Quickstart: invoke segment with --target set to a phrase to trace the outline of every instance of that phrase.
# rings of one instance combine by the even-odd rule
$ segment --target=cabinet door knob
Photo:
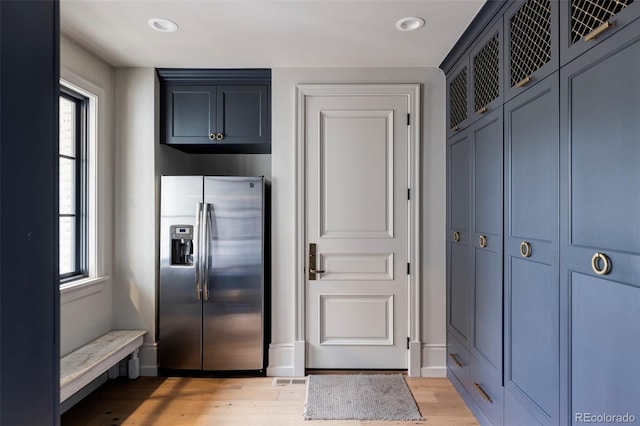
[[[214,133],[210,133],[209,135],[209,139],[211,140],[215,140],[216,139],[216,135]]]
[[[591,265],[594,272],[599,275],[604,275],[608,274],[611,270],[611,263],[610,259],[606,254],[597,252],[592,256]],[[602,267],[599,265],[602,264]]]
[[[520,245],[520,252],[521,256],[527,258],[531,256],[532,252],[532,247],[530,243],[526,241],[523,241]]]
[[[485,106],[481,108],[476,111],[477,114],[483,114],[487,112],[489,107]]]
[[[222,140],[224,137],[225,136],[221,133],[217,133],[215,136],[216,139],[218,140]]]
[[[482,234],[479,238],[479,244],[481,248],[485,248],[487,245],[487,238],[483,235]]]
[[[457,231],[456,230],[453,234],[453,239],[455,242],[459,242],[460,240],[460,233]]]

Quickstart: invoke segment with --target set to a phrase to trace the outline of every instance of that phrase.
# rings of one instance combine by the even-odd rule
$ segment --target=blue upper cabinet
[[[188,152],[233,153],[270,153],[271,118],[270,109],[270,70],[180,70],[158,69],[161,85],[161,142],[178,149]]]
[[[165,142],[171,144],[198,144],[215,142],[216,124],[216,86],[168,85],[164,87],[164,98],[165,112],[164,116],[165,122]]]
[[[472,122],[486,113],[495,109],[502,104],[503,88],[502,82],[504,73],[503,48],[504,44],[502,26],[502,15],[485,30],[476,44],[470,50],[470,66],[471,74],[470,85]]]
[[[467,127],[470,120],[469,74],[470,75],[468,59],[468,55],[464,55],[449,75],[446,82],[447,92],[447,136],[451,137]]]
[[[558,65],[559,5],[557,1],[547,0],[527,0],[525,1],[516,1],[507,11],[504,16],[505,52],[506,71],[504,75],[505,99],[507,100],[521,93],[557,69]]]
[[[628,0],[567,0],[560,2],[560,45],[561,65],[564,65],[601,42],[609,38],[640,16],[640,1]]]
[[[217,86],[217,118],[216,122],[217,128],[216,135],[221,134],[220,142],[227,144],[263,144],[268,148],[270,139],[269,100],[269,87],[265,85],[236,85],[232,86]]]

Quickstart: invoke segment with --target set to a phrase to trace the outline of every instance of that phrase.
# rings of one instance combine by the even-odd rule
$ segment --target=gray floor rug
[[[304,414],[305,420],[423,420],[413,397],[402,375],[398,374],[375,374],[361,375],[309,375],[307,383],[307,390]]]

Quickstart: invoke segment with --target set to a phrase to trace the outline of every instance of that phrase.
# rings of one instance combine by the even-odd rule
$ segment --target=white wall
[[[97,171],[98,187],[97,200],[99,221],[102,225],[98,231],[99,235],[100,279],[87,281],[81,286],[62,290],[60,319],[61,337],[61,356],[66,354],[109,331],[112,326],[112,296],[113,216],[112,200],[113,160],[114,90],[114,69],[65,37],[60,38],[60,59],[62,76],[79,87],[100,96],[98,103],[99,122],[98,127],[98,156]]]
[[[140,374],[145,375],[156,375],[156,275],[157,271],[156,238],[156,184],[155,155],[157,120],[155,71],[150,68],[118,68],[115,73],[115,92],[117,116],[115,122],[115,222],[113,300],[113,324],[115,328],[148,330],[140,353]]]
[[[422,152],[423,212],[422,225],[423,271],[422,284],[423,306],[422,342],[423,346],[422,375],[445,376],[445,370],[445,130],[445,81],[443,73],[437,68],[342,69],[338,68],[308,69],[272,69],[272,132],[273,242],[272,246],[273,266],[272,281],[273,317],[269,375],[293,375],[294,316],[295,260],[295,194],[295,116],[295,85],[303,83],[422,83],[422,104]]]
[[[226,157],[204,156],[197,158],[160,145],[157,139],[158,118],[157,103],[157,80],[152,69],[116,69],[116,229],[114,289],[114,325],[125,328],[144,328],[149,330],[141,356],[142,374],[154,374],[156,363],[155,338],[156,318],[155,314],[158,247],[156,237],[158,214],[158,175],[163,174],[186,173],[233,173],[241,169],[271,176],[273,203],[272,344],[270,348],[269,375],[293,375],[295,260],[295,188],[295,85],[302,83],[422,83],[423,175],[423,248],[422,311],[423,375],[445,375],[445,161],[444,76],[438,68],[328,69],[274,69],[272,73],[272,152],[270,169],[266,163],[266,157],[239,158],[232,170],[222,170]]]

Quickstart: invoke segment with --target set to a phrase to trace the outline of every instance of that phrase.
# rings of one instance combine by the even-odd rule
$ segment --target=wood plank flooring
[[[406,378],[410,388],[425,420],[404,422],[381,421],[305,421],[302,416],[306,390],[305,384],[289,384],[282,386],[273,386],[273,377],[247,378],[209,378],[141,377],[135,380],[120,378],[108,382],[64,414],[61,420],[62,426],[95,426],[138,425],[181,426],[210,425],[250,426],[329,425],[406,425],[410,424],[433,425],[478,425],[474,417],[446,378]]]

